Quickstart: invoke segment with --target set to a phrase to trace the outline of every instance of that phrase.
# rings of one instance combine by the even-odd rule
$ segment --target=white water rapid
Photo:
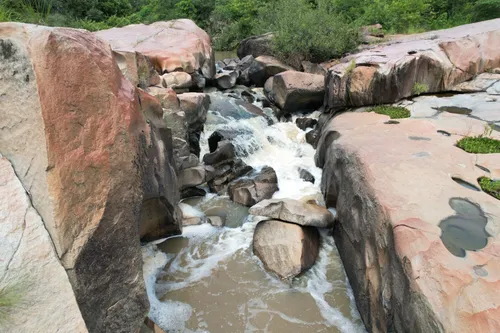
[[[325,230],[321,230],[321,247],[318,259],[314,266],[304,274],[290,281],[281,281],[265,271],[260,261],[252,252],[252,240],[254,228],[258,222],[244,208],[225,206],[228,210],[228,221],[233,227],[215,228],[208,224],[197,226],[185,227],[181,236],[170,238],[161,244],[149,244],[143,247],[144,271],[151,307],[150,317],[167,332],[342,332],[366,332],[357,312],[349,285],[333,239]],[[243,133],[233,142],[244,162],[257,169],[266,165],[271,166],[277,173],[280,190],[274,194],[274,198],[309,198],[323,202],[319,187],[322,171],[314,166],[314,148],[305,142],[305,132],[299,129],[294,122],[283,123],[277,122],[269,127],[265,118],[259,117],[237,120],[220,116],[210,111],[208,119],[200,144],[202,148],[201,156],[208,151],[207,139],[214,130],[221,128],[236,130]],[[227,204],[227,200],[210,193],[203,199],[185,202],[193,214],[203,214],[210,206]],[[298,167],[306,168],[315,178],[314,184],[300,180]]]

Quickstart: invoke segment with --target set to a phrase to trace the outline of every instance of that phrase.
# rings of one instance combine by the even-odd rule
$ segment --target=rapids
[[[252,240],[254,228],[259,221],[254,216],[248,216],[248,209],[230,202],[228,198],[209,193],[204,198],[190,199],[183,202],[183,210],[189,210],[189,214],[202,215],[223,210],[227,220],[225,228],[216,228],[208,224],[183,228],[183,235],[143,246],[144,274],[151,306],[150,317],[166,331],[193,332],[365,332],[354,302],[352,293],[333,239],[326,230],[321,230],[321,246],[318,259],[313,267],[302,275],[288,281],[281,281],[265,271],[260,261],[252,252]],[[273,167],[277,173],[280,190],[274,194],[274,198],[313,199],[323,202],[319,186],[321,179],[321,170],[314,165],[314,148],[305,142],[305,131],[300,130],[294,122],[276,122],[272,126],[262,117],[243,117],[225,116],[220,112],[210,111],[200,143],[202,156],[209,151],[207,139],[214,130],[221,129],[237,130],[240,135],[233,142],[240,157],[248,164],[257,169],[266,165]],[[300,180],[298,167],[306,168],[316,179],[314,184]],[[221,92],[214,92],[215,98],[221,98]],[[317,112],[309,116],[319,116]]]

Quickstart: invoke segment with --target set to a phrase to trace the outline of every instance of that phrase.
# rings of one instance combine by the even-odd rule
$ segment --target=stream
[[[252,253],[252,241],[254,229],[259,220],[248,214],[248,208],[231,202],[228,197],[209,194],[203,197],[185,199],[181,204],[183,212],[196,216],[218,215],[225,219],[225,227],[217,228],[207,224],[184,227],[182,235],[143,246],[144,274],[151,304],[150,318],[167,332],[366,332],[357,311],[349,284],[333,239],[326,230],[321,230],[321,245],[318,258],[314,266],[302,275],[287,281],[282,281],[265,271],[261,261]],[[272,197],[323,201],[319,186],[321,179],[321,170],[314,165],[314,148],[305,142],[305,133],[295,125],[295,115],[292,122],[278,122],[269,108],[264,111],[275,122],[271,126],[264,117],[251,115],[232,98],[220,92],[211,92],[212,105],[210,109],[200,143],[202,156],[209,151],[207,140],[213,131],[220,129],[237,131],[240,135],[232,141],[240,158],[249,165],[257,169],[267,165],[273,167],[278,177],[279,189]],[[315,178],[315,183],[305,182],[299,176],[298,167],[306,168]],[[315,112],[308,117],[318,117],[320,112]],[[255,106],[263,107],[258,101]]]

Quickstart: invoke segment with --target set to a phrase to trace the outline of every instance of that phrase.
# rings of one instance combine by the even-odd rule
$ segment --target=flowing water
[[[183,208],[193,214],[223,216],[226,220],[226,228],[215,228],[208,224],[185,227],[181,236],[168,239],[161,243],[145,245],[143,249],[144,270],[151,306],[150,317],[166,331],[183,332],[365,332],[354,303],[353,296],[333,240],[326,230],[321,230],[321,246],[319,256],[314,266],[304,274],[289,281],[281,281],[265,271],[260,261],[252,252],[253,233],[258,220],[248,214],[248,209],[230,202],[227,198],[211,194],[203,198],[184,200]],[[241,134],[234,142],[238,153],[246,163],[257,169],[266,165],[273,167],[277,173],[280,190],[274,194],[275,198],[313,199],[322,202],[320,190],[321,170],[314,166],[314,149],[305,142],[305,132],[297,128],[294,123],[276,123],[270,127],[264,117],[243,117],[236,119],[217,112],[210,112],[201,142],[202,155],[208,151],[207,137],[218,128],[236,130]],[[299,176],[298,167],[306,168],[316,179],[314,184],[303,181]]]

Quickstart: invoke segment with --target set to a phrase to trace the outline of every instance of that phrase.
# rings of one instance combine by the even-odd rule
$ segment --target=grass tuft
[[[479,179],[479,183],[483,191],[496,198],[500,200],[500,180],[495,181],[486,177],[482,177],[480,178]]]
[[[498,140],[482,136],[476,137],[465,137],[461,139],[457,142],[457,146],[465,151],[469,153],[481,154],[500,153],[500,140]]]
[[[412,89],[412,93],[415,95],[420,95],[428,92],[429,90],[429,86],[426,84],[420,83],[416,82],[418,83],[415,83]]]
[[[391,106],[381,105],[375,107],[368,110],[368,112],[374,112],[378,114],[386,115],[390,116],[391,119],[396,119],[409,118],[411,114],[409,110],[403,107],[395,106]]]
[[[17,282],[9,285],[0,286],[0,328],[6,327],[9,323],[12,313],[22,305],[24,300],[24,296],[25,284],[21,282]]]

